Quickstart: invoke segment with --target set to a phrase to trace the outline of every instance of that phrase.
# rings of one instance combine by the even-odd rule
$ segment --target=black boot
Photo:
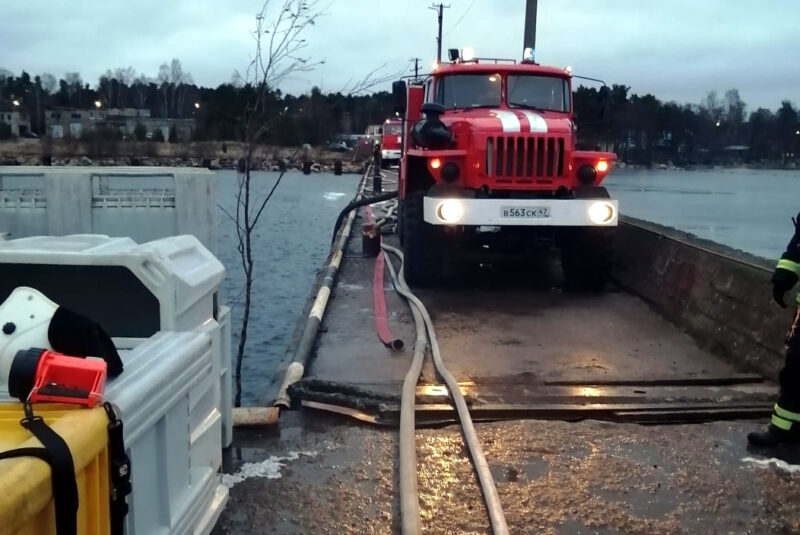
[[[773,447],[782,444],[789,444],[800,443],[800,434],[793,429],[789,431],[781,429],[771,424],[769,424],[766,430],[761,432],[752,432],[748,434],[748,441],[751,445],[761,447]]]

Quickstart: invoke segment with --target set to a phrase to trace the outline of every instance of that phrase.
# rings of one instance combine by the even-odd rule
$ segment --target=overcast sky
[[[796,0],[674,0],[657,2],[637,0],[540,0],[537,42],[537,61],[558,66],[572,65],[575,73],[629,85],[636,94],[652,93],[662,100],[699,103],[712,88],[722,95],[728,89],[737,87],[750,112],[758,107],[777,108],[783,98],[800,105],[800,2]],[[160,64],[177,57],[198,85],[213,86],[230,81],[234,68],[244,72],[254,45],[249,33],[262,0],[136,0],[125,2],[109,0],[29,0],[4,3],[0,23],[0,66],[18,74],[24,69],[33,74],[48,72],[61,78],[65,72],[78,71],[92,86],[105,69],[131,66],[141,73],[156,76]],[[317,85],[325,91],[339,91],[352,79],[386,63],[385,73],[407,68],[410,58],[419,56],[427,69],[435,57],[436,13],[422,0],[320,0],[328,12],[308,34],[307,55],[327,62],[312,72],[285,81],[283,91],[302,93]],[[525,0],[449,0],[444,19],[444,48],[471,45],[480,57],[521,57]]]

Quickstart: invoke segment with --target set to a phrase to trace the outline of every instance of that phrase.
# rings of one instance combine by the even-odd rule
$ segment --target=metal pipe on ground
[[[237,407],[233,409],[233,427],[267,426],[276,425],[279,419],[279,407]]]
[[[335,244],[331,252],[322,283],[317,293],[300,340],[295,350],[294,357],[287,370],[274,405],[276,407],[290,408],[291,400],[287,391],[289,386],[301,380],[315,341],[336,277],[338,273],[343,255],[343,251],[350,234],[356,212],[351,208],[345,225],[339,234],[338,240],[334,237]],[[365,173],[356,196],[356,203],[363,194],[366,184],[366,177],[368,173]]]

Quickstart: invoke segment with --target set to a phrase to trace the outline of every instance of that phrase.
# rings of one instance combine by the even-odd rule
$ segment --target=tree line
[[[788,100],[784,100],[776,111],[763,108],[747,113],[747,107],[736,89],[729,89],[722,97],[712,90],[700,104],[682,104],[661,101],[651,94],[641,96],[631,92],[628,86],[616,84],[609,88],[594,88],[580,87],[575,91],[574,101],[580,140],[586,148],[606,147],[615,152],[622,161],[643,164],[672,161],[675,165],[696,164],[710,164],[728,161],[755,164],[791,163],[800,157],[800,125],[797,108]]]
[[[650,94],[637,95],[626,85],[616,84],[609,88],[577,87],[574,98],[580,145],[590,148],[602,147],[615,151],[622,161],[645,164],[670,161],[676,164],[713,163],[733,159],[747,163],[789,163],[800,155],[800,123],[796,106],[786,99],[777,110],[759,108],[749,113],[737,90],[730,89],[721,96],[713,91],[699,104],[683,104],[662,101]],[[211,88],[197,86],[176,58],[162,65],[154,78],[136,73],[131,67],[107,70],[94,85],[84,81],[78,73],[66,73],[60,80],[47,73],[31,77],[26,71],[17,76],[0,68],[0,106],[27,112],[33,133],[45,135],[45,110],[57,108],[91,109],[97,104],[105,108],[146,108],[156,118],[195,118],[195,140],[240,140],[244,136],[242,119],[249,105],[256,101],[256,86],[247,83],[235,72],[230,82]],[[381,123],[395,111],[392,96],[387,90],[368,94],[324,93],[315,86],[309,93],[301,95],[286,94],[277,89],[269,91],[261,103],[263,115],[272,118],[262,143],[284,146],[296,146],[302,143],[322,144],[344,133],[363,133],[368,125]]]

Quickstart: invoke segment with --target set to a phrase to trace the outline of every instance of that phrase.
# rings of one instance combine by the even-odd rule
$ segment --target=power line
[[[446,36],[453,32],[460,22],[464,21],[463,20],[470,11],[473,6],[476,2],[476,0],[472,0],[472,1],[468,7],[454,25],[455,26],[451,27],[445,35]]]

